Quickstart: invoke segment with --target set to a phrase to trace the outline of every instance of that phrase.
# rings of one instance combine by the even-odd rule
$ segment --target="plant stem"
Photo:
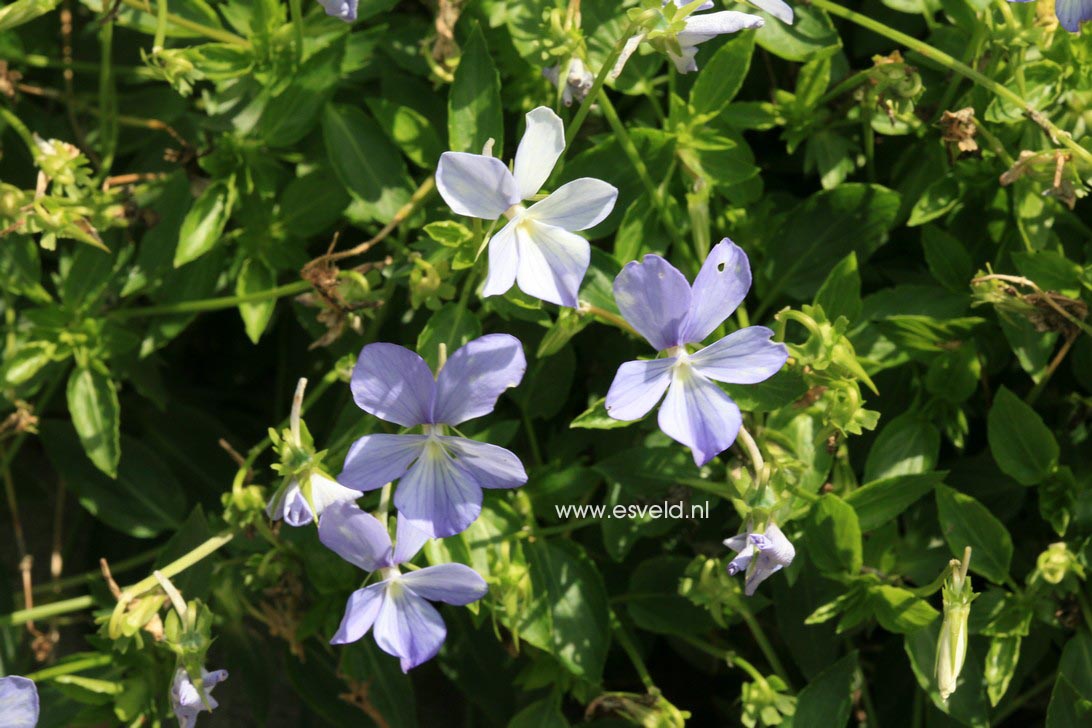
[[[756,682],[761,683],[766,683],[765,677],[748,661],[737,656],[734,652],[719,648],[714,645],[687,635],[678,635],[682,640],[688,644],[711,656],[721,659],[731,666],[743,670]]]
[[[177,27],[191,31],[208,38],[230,44],[250,48],[251,42],[242,37],[221,29],[204,25],[188,19],[168,12],[166,16],[168,21]],[[123,4],[136,10],[156,16],[157,12],[148,4],[139,0],[120,0]]]
[[[1057,678],[1057,672],[1049,676],[1033,686],[1027,691],[1016,697],[995,714],[990,721],[992,725],[999,725],[1012,714],[1024,706],[1024,705],[1046,689],[1051,687],[1055,682]]]
[[[113,657],[109,654],[93,654],[80,659],[52,666],[26,675],[27,678],[37,682],[48,680],[57,677],[77,673],[89,669],[108,666],[113,662]]]
[[[581,300],[578,309],[580,313],[585,314],[592,315],[625,331],[634,335],[639,335],[637,331],[623,318],[619,315],[603,309]]]
[[[107,315],[117,319],[123,319],[204,312],[231,308],[240,304],[274,299],[301,294],[311,289],[310,282],[301,280],[279,286],[271,289],[244,294],[182,302],[154,306],[115,310]]]
[[[651,690],[655,688],[655,684],[644,661],[637,648],[618,616],[611,609],[611,626],[616,639],[626,653],[646,689]]]
[[[181,573],[213,553],[231,541],[235,534],[229,531],[210,538],[196,548],[157,571],[159,575],[169,578]],[[147,591],[159,585],[158,577],[154,574],[125,589],[119,598],[119,603],[126,603]]]
[[[784,667],[760,625],[744,601],[740,598],[735,605],[740,615],[775,673],[791,688],[792,684],[787,671]]]
[[[597,98],[611,71],[618,60],[626,43],[636,30],[635,24],[630,22],[612,48],[611,52],[605,60],[596,77],[591,88],[582,102],[576,114],[571,121],[565,135],[566,147],[571,145],[588,114],[592,105]],[[564,77],[559,74],[558,81],[560,85],[565,82]]]
[[[1076,142],[1069,133],[1059,128],[1042,113],[1027,102],[1017,93],[944,52],[926,43],[894,29],[867,16],[844,7],[829,0],[811,0],[812,5],[897,42],[918,53],[930,61],[961,75],[1022,109],[1029,118],[1046,131],[1055,142],[1061,144],[1088,165],[1092,165],[1092,153]]]
[[[299,65],[303,61],[304,41],[304,35],[303,14],[301,0],[290,0],[290,9],[295,38],[295,56],[296,64]]]

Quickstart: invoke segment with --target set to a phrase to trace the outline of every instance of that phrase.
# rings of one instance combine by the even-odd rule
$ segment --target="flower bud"
[[[1059,585],[1071,572],[1083,580],[1085,571],[1077,559],[1076,554],[1069,550],[1064,542],[1059,542],[1050,545],[1045,551],[1040,554],[1037,560],[1037,566],[1043,580],[1053,585]]]
[[[971,551],[969,546],[965,549],[963,561],[951,560],[949,566],[950,572],[942,588],[943,606],[943,620],[937,646],[935,674],[941,698],[945,703],[956,690],[959,675],[965,662],[968,638],[968,621],[971,603],[977,595],[973,592],[970,579],[967,573]]]

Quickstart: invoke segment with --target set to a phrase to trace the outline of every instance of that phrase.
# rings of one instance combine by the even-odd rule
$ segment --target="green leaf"
[[[465,344],[481,335],[481,324],[477,317],[467,311],[465,307],[455,303],[447,303],[432,315],[419,334],[416,345],[417,352],[429,365],[434,372],[439,368],[439,349],[441,344],[445,344],[449,358],[457,350]]]
[[[711,57],[704,61],[690,94],[690,102],[694,115],[717,114],[734,98],[741,88],[749,70],[755,43],[755,35],[751,33],[741,33],[722,45]]]
[[[400,150],[416,165],[429,171],[433,171],[441,154],[446,151],[434,126],[424,115],[412,108],[381,98],[375,99],[369,98],[367,102],[368,108],[386,133]]]
[[[236,282],[235,293],[239,296],[266,291],[274,287],[276,283],[276,272],[259,258],[248,258],[243,264]],[[240,303],[238,309],[243,320],[247,336],[256,345],[272,317],[276,304],[276,299],[270,298],[265,300]]]
[[[570,725],[560,710],[559,701],[556,696],[551,696],[532,703],[516,714],[508,724],[508,728],[568,728]]]
[[[869,601],[877,621],[889,632],[906,634],[913,632],[934,622],[941,615],[936,609],[908,590],[890,585],[878,585],[869,588]]]
[[[790,25],[784,23],[765,12],[758,12],[749,7],[747,12],[753,12],[765,18],[765,25],[756,32],[758,44],[769,52],[788,61],[801,62],[832,56],[841,48],[842,42],[828,14],[821,9],[798,3],[794,8],[794,22]]]
[[[1092,638],[1086,631],[1078,631],[1069,640],[1064,647],[1059,666],[1059,674],[1065,677],[1080,696],[1085,700],[1092,701]]]
[[[1005,526],[978,501],[943,484],[936,487],[936,501],[944,535],[953,556],[962,558],[965,546],[970,546],[972,550],[970,569],[995,583],[1002,584],[1008,579],[1013,547],[1011,536]]]
[[[1016,669],[1018,663],[1022,638],[1018,636],[992,637],[986,659],[984,673],[987,686],[987,693],[991,706],[996,706],[1007,691]]]
[[[18,386],[30,380],[50,362],[57,349],[54,343],[47,341],[31,341],[20,347],[13,353],[6,356],[3,362],[3,381],[10,386]]]
[[[831,270],[815,297],[815,304],[821,306],[830,321],[834,321],[840,316],[844,316],[852,322],[856,321],[860,315],[862,306],[861,291],[861,281],[855,252],[851,252]]]
[[[295,75],[268,101],[256,126],[256,130],[270,147],[277,148],[293,146],[315,127],[319,114],[327,102],[333,95],[340,77],[340,69],[345,50],[344,39],[339,39],[322,49],[306,60]]]
[[[1046,728],[1073,728],[1087,725],[1092,718],[1092,711],[1089,707],[1088,702],[1080,696],[1070,681],[1060,674],[1054,685],[1047,711],[1045,724]]]
[[[922,244],[927,265],[934,278],[948,289],[958,293],[968,293],[970,282],[974,273],[974,264],[963,243],[935,225],[928,225],[922,228]]]
[[[865,467],[864,480],[868,482],[903,475],[923,473],[932,469],[939,455],[940,435],[934,426],[914,412],[908,412],[893,419],[882,428],[869,451]]]
[[[318,234],[332,227],[338,220],[350,202],[350,197],[341,186],[330,184],[331,169],[322,167],[314,171],[294,179],[286,186],[278,201],[280,206],[277,223],[285,235],[293,239],[305,239]]]
[[[192,206],[183,219],[179,232],[178,246],[175,251],[173,265],[178,268],[200,257],[212,249],[222,235],[231,213],[235,198],[235,189],[233,180],[218,180],[209,185],[194,202]]]
[[[360,203],[359,214],[370,220],[387,223],[409,199],[411,184],[402,157],[375,122],[359,108],[332,104],[327,104],[322,119],[323,139],[330,164],[346,190]]]
[[[414,685],[410,677],[401,671],[396,660],[380,650],[372,640],[362,640],[342,647],[339,668],[344,675],[368,686],[368,702],[385,718],[389,726],[404,726],[408,728],[418,725]]]
[[[792,728],[841,728],[848,723],[853,704],[852,689],[855,675],[858,669],[857,652],[852,652],[828,667],[811,681],[798,695],[795,712],[792,718]]]
[[[77,367],[70,375],[67,386],[67,403],[72,422],[88,457],[97,468],[112,478],[117,476],[120,454],[120,406],[114,381],[96,365]]]
[[[1036,485],[1048,477],[1058,465],[1059,445],[1039,415],[1031,407],[1003,386],[998,391],[988,415],[988,439],[991,453],[1002,471],[1024,485]]]
[[[480,154],[489,139],[494,139],[493,156],[500,158],[503,152],[503,121],[500,91],[500,80],[480,26],[475,23],[470,30],[462,52],[450,91],[448,107],[448,124],[449,144],[450,150]]]
[[[935,676],[936,654],[938,631],[935,626],[930,625],[904,636],[904,648],[910,660],[911,667],[919,685],[928,693],[935,707],[965,725],[984,728],[990,725],[981,658],[975,654],[974,641],[968,647],[965,662],[958,681],[957,688],[946,703],[940,699]]]
[[[700,635],[713,628],[714,624],[708,611],[679,594],[679,584],[691,559],[679,556],[661,555],[642,561],[634,571],[629,581],[628,596],[625,602],[628,613],[635,625],[641,629],[652,633],[674,635]]]
[[[809,557],[821,572],[833,574],[843,573],[858,574],[862,565],[861,532],[857,516],[853,508],[833,494],[824,494],[813,506],[805,527]]]
[[[868,532],[895,518],[920,498],[934,489],[944,478],[946,472],[926,472],[918,474],[899,475],[870,482],[860,488],[849,493],[845,499],[856,511],[861,529]]]
[[[924,224],[940,217],[954,209],[963,198],[963,190],[959,181],[954,175],[950,174],[935,181],[926,188],[922,195],[913,206],[909,219],[906,224],[910,227]]]
[[[629,426],[632,422],[615,419],[608,414],[605,408],[605,397],[600,397],[595,401],[581,414],[571,421],[569,428],[602,430],[622,428]]]

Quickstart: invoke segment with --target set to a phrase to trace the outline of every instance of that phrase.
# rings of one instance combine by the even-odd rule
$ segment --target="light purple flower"
[[[790,6],[782,0],[748,0],[751,4],[768,13],[777,19],[791,26],[794,21],[794,12]]]
[[[5,728],[35,728],[39,719],[39,700],[36,685],[32,680],[19,676],[0,677],[0,724]]]
[[[399,516],[397,528],[397,543],[393,547],[387,528],[373,516],[350,504],[341,503],[331,507],[319,523],[319,536],[322,543],[349,562],[368,572],[379,571],[381,580],[354,592],[349,597],[342,622],[330,644],[347,644],[361,639],[373,626],[376,643],[385,652],[399,658],[404,673],[438,654],[446,635],[446,627],[440,614],[428,601],[436,601],[462,606],[482,598],[489,590],[485,582],[471,567],[456,563],[439,564],[402,574],[397,566],[414,558],[428,537]]]
[[[1055,13],[1061,26],[1071,33],[1079,33],[1081,23],[1092,20],[1092,0],[1055,0]],[[1010,0],[1010,2],[1033,2],[1036,0]]]
[[[356,20],[359,0],[318,0],[325,10],[327,15],[333,17],[349,22]]]
[[[590,263],[590,243],[573,232],[591,228],[606,218],[614,207],[618,192],[615,187],[599,179],[581,178],[567,183],[528,208],[521,204],[536,196],[550,175],[565,146],[564,124],[550,108],[540,106],[526,114],[526,130],[517,150],[512,172],[500,160],[490,156],[458,152],[446,152],[441,156],[436,173],[437,190],[456,214],[490,220],[505,216],[509,222],[489,240],[489,268],[482,296],[502,295],[515,283],[528,295],[563,306],[576,307],[578,290]]]
[[[329,506],[337,502],[354,501],[360,497],[359,491],[342,486],[334,480],[318,472],[313,472],[309,474],[310,494],[310,503],[298,480],[294,478],[285,487],[277,492],[267,505],[266,514],[273,520],[283,520],[291,526],[297,527],[309,524]]]
[[[203,711],[211,712],[218,707],[218,703],[211,695],[212,688],[227,679],[229,673],[225,670],[218,670],[210,672],[201,667],[203,696],[184,668],[180,667],[176,671],[172,684],[170,696],[172,709],[178,721],[180,728],[193,728],[196,724],[198,714]]]
[[[574,101],[579,102],[583,101],[594,84],[594,76],[580,58],[573,56],[569,62],[565,76],[565,85],[562,91],[562,102],[566,107],[570,107]],[[560,80],[560,65],[555,65],[543,69],[542,75],[556,87]]]
[[[386,343],[365,345],[352,374],[351,387],[356,404],[371,415],[408,428],[422,426],[424,434],[369,434],[357,440],[348,451],[338,482],[361,491],[369,491],[401,478],[393,503],[414,527],[435,538],[455,535],[470,525],[481,512],[482,488],[509,488],[523,485],[528,478],[519,457],[504,448],[458,436],[446,435],[446,428],[492,412],[499,397],[506,389],[519,385],[527,366],[520,342],[508,334],[490,334],[471,341],[451,355],[436,378],[421,357],[406,348]]]
[[[774,332],[764,326],[745,327],[692,354],[686,346],[702,342],[740,305],[752,282],[748,259],[743,250],[726,238],[711,250],[691,288],[684,275],[659,255],[646,255],[643,262],[629,262],[614,281],[614,295],[621,314],[656,350],[666,354],[661,359],[630,361],[620,367],[606,397],[606,411],[616,420],[636,420],[645,416],[667,392],[658,414],[658,425],[667,436],[691,448],[695,463],[700,467],[733,444],[742,422],[739,408],[715,382],[750,384],[764,381],[780,370],[789,355],[784,344],[769,341]]]
[[[745,595],[752,596],[759,585],[770,576],[790,564],[795,556],[795,549],[776,524],[770,523],[762,534],[751,532],[743,533],[727,539],[722,543],[739,554],[729,564],[727,568],[728,574],[732,576],[746,570]]]

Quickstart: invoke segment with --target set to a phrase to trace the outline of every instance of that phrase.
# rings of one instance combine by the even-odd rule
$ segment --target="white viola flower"
[[[594,83],[594,76],[580,58],[573,56],[570,61],[565,79],[565,85],[562,91],[562,103],[569,108],[574,102],[583,102]],[[542,69],[542,75],[556,87],[560,81],[560,65],[556,65]]]
[[[618,192],[613,186],[599,179],[580,178],[567,183],[529,207],[522,204],[536,196],[552,172],[565,147],[564,123],[550,108],[540,106],[526,114],[526,130],[520,142],[511,172],[500,159],[478,154],[446,151],[441,157],[436,172],[436,186],[448,206],[457,214],[489,220],[504,216],[509,222],[489,240],[489,268],[482,294],[486,296],[504,294],[515,282],[524,293],[548,302],[576,308],[578,291],[590,262],[590,243],[573,232],[591,228],[607,217],[615,205]]]
[[[790,564],[795,556],[795,549],[776,524],[770,523],[761,535],[750,530],[723,541],[724,545],[736,552],[737,556],[727,566],[728,575],[733,576],[742,571],[746,571],[745,592],[746,596],[752,596],[761,582]]]
[[[277,491],[269,502],[266,509],[267,515],[273,520],[282,520],[294,527],[304,526],[310,523],[328,507],[336,503],[354,501],[361,497],[361,492],[343,486],[331,478],[317,471],[312,471],[305,477],[307,488],[302,487],[298,478],[291,479],[285,487]]]

